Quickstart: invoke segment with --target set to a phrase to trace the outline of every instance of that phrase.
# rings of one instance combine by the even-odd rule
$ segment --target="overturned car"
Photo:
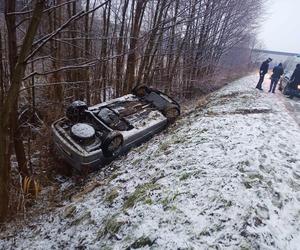
[[[297,66],[297,64],[300,64],[300,56],[295,56],[288,59],[284,62],[285,69],[285,73],[284,74],[281,78],[279,84],[279,90],[285,95],[292,95],[300,98],[300,86],[299,84],[295,86],[291,86],[292,82],[291,79],[294,71]]]
[[[180,114],[180,105],[174,100],[167,95],[157,90],[149,88],[145,86],[138,86],[134,88],[132,93],[100,104],[89,107],[82,101],[74,101],[67,109],[66,116],[53,123],[52,126],[54,145],[56,156],[78,171],[83,172],[88,172],[99,168],[112,160],[120,154],[126,152],[132,147],[138,145],[164,129],[168,124],[173,123]]]

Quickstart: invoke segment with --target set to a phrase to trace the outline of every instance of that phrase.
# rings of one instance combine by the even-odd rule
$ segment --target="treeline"
[[[65,0],[5,0],[0,3],[0,88],[0,201],[0,221],[4,221],[11,205],[11,172],[16,169],[22,180],[18,188],[24,193],[24,180],[35,175],[35,171],[31,164],[29,151],[30,143],[24,144],[24,138],[28,137],[27,133],[36,124],[48,124],[62,114],[64,105],[76,99],[84,100],[90,105],[128,93],[135,85],[144,84],[153,86],[177,96],[189,96],[194,87],[201,88],[202,84],[213,84],[213,77],[219,69],[220,60],[229,50],[237,45],[250,46],[249,40],[253,37],[262,4],[261,0],[112,0],[87,0],[83,1]],[[16,156],[17,166],[12,168],[11,155]],[[27,130],[23,128],[27,123]]]

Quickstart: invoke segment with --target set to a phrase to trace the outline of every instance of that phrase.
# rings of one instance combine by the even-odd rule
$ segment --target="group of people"
[[[295,69],[290,79],[287,88],[288,86],[289,92],[289,98],[293,98],[297,90],[298,86],[300,83],[300,64],[297,64]],[[283,74],[284,72],[283,66],[281,62],[278,65],[273,68],[273,73],[271,76],[271,80],[270,87],[268,92],[276,93],[275,92],[275,90],[279,80]],[[267,73],[269,69],[269,64],[272,60],[273,59],[269,58],[261,64],[260,71],[260,77],[258,82],[256,86],[257,89],[262,90],[262,84]]]
[[[282,63],[278,63],[280,64],[276,66],[273,68],[273,73],[271,77],[271,83],[270,85],[269,92],[275,93],[275,90],[277,85],[280,78],[283,74],[284,72],[283,68]],[[256,87],[257,89],[262,90],[262,84],[267,73],[269,69],[269,64],[272,60],[273,59],[269,58],[267,60],[263,62],[260,68],[260,77]]]

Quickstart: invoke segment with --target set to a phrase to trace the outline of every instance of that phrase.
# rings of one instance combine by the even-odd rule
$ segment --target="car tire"
[[[139,97],[143,97],[149,93],[150,93],[150,89],[147,86],[143,85],[138,85],[140,86],[136,86],[132,91],[133,94]]]
[[[170,105],[166,107],[163,111],[164,116],[167,118],[169,124],[174,123],[177,117],[180,115],[180,111],[178,107],[176,106],[178,105]]]
[[[106,157],[114,157],[118,155],[122,146],[123,142],[123,136],[118,132],[110,132],[106,137],[103,143],[102,147],[103,155]]]
[[[72,126],[70,131],[71,137],[77,141],[78,142],[84,145],[90,144],[94,142],[95,138],[96,131],[95,131],[94,127],[86,123],[77,123]]]
[[[85,102],[81,101],[75,101],[67,108],[66,113],[66,117],[71,121],[75,123],[75,122],[79,122],[84,120],[85,116],[85,111],[89,109],[88,108]]]

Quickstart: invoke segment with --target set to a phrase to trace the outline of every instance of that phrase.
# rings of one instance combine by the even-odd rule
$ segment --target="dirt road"
[[[276,90],[275,96],[280,99],[281,102],[284,102],[286,107],[288,111],[298,124],[300,127],[300,98],[294,97],[294,99],[290,99],[286,96],[282,94],[279,90]],[[270,79],[266,78],[263,85],[264,90],[266,93],[269,89],[270,85]],[[270,95],[272,95],[271,93]],[[258,79],[258,76],[257,77]]]
[[[291,114],[294,118],[300,127],[300,100],[299,98],[289,99],[287,97],[283,97],[286,105],[286,107]]]

